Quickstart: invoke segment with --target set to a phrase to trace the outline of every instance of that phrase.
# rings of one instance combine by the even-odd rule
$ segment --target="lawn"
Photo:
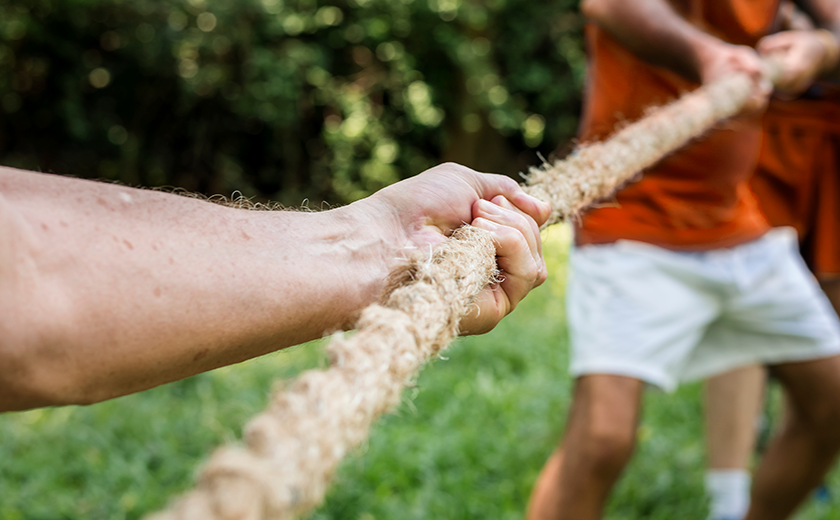
[[[563,301],[568,230],[556,225],[545,237],[551,277],[490,335],[459,339],[445,354],[422,372],[417,388],[406,392],[401,408],[378,423],[368,443],[345,462],[325,505],[311,516],[315,520],[521,519],[536,476],[559,437],[570,401],[571,381],[566,372],[567,354]],[[273,381],[325,363],[321,341],[95,406],[48,409],[0,415],[0,520],[136,519],[165,505],[170,498],[190,485],[198,466],[214,445],[236,440],[245,421],[263,407]],[[705,519],[706,510],[702,487],[704,456],[699,385],[689,385],[670,395],[650,390],[647,395],[636,455],[609,503],[608,519]],[[836,499],[810,504],[799,520],[840,519]],[[840,493],[840,474],[835,471],[828,486]]]

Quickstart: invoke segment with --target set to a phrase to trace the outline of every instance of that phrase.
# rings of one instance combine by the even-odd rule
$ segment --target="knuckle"
[[[541,285],[546,281],[548,276],[547,269],[543,261],[537,273],[536,283],[535,287]]]
[[[511,209],[507,209],[508,214],[512,224],[523,231],[531,227],[527,217],[518,210]]]
[[[475,173],[473,170],[461,164],[452,161],[448,161],[439,165],[438,168],[446,170],[462,175],[467,175]]]
[[[502,184],[503,183],[504,187],[513,191],[517,190],[521,187],[515,180],[511,178],[506,175],[500,175]]]
[[[522,235],[517,230],[509,226],[505,225],[499,225],[496,230],[498,237],[509,245],[515,245],[514,240],[518,242],[517,235]]]
[[[517,229],[513,228],[508,228],[510,229],[509,233],[512,235],[512,240],[515,240],[515,247],[516,247],[524,252],[528,252],[530,256],[530,245],[527,240],[523,233]]]
[[[531,283],[531,287],[535,287],[541,284],[545,279],[546,274],[544,268],[537,261],[532,261],[529,267],[529,279]]]

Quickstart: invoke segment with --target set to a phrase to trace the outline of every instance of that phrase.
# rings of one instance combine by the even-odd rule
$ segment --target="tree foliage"
[[[0,163],[44,171],[115,180],[132,185],[176,185],[199,191],[228,194],[233,190],[295,204],[305,197],[339,202],[353,200],[444,160],[455,160],[486,170],[520,169],[536,160],[535,150],[547,154],[574,135],[584,61],[580,43],[581,20],[572,0],[0,0]]]

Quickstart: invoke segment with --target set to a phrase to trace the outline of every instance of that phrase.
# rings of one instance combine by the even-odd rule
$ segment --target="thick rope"
[[[363,311],[355,334],[348,337],[335,336],[329,344],[330,368],[325,371],[309,370],[274,395],[268,409],[250,421],[245,430],[246,448],[227,447],[218,450],[203,470],[197,487],[167,512],[149,518],[154,520],[173,519],[207,520],[214,519],[290,519],[310,510],[322,501],[336,467],[347,452],[365,440],[372,422],[398,404],[404,387],[412,383],[422,365],[441,351],[457,334],[458,321],[467,311],[474,297],[498,275],[495,258],[495,248],[489,234],[477,228],[463,227],[428,259],[417,259],[391,274],[388,295],[381,305],[371,305]]]
[[[564,160],[531,168],[524,189],[533,196],[550,204],[553,210],[546,225],[554,224],[575,215],[594,202],[608,197],[642,171],[710,129],[719,122],[737,114],[749,97],[751,82],[747,76],[737,75],[723,81],[698,89],[675,102],[655,110],[641,120],[622,129],[606,142],[593,144],[580,149]]]
[[[753,84],[747,75],[736,74],[720,81],[697,89],[668,105],[652,110],[642,119],[625,127],[603,143],[592,144],[579,149],[566,159],[531,168],[524,189],[533,196],[550,204],[553,211],[545,226],[560,222],[576,215],[594,202],[608,197],[644,170],[708,131],[721,122],[739,113],[749,98]],[[765,60],[763,64],[765,76],[773,83],[779,81],[783,70],[775,60]]]
[[[163,512],[150,516],[146,520],[286,520],[296,518],[320,505],[341,458],[366,440],[373,421],[399,404],[402,388],[413,383],[422,365],[439,353],[457,334],[458,323],[480,291],[497,277],[494,247],[488,233],[468,226],[459,230],[428,259],[417,258],[392,274],[385,302],[364,309],[354,335],[334,337],[328,347],[330,369],[308,371],[273,395],[268,409],[251,420],[245,428],[245,447],[218,448],[200,474],[198,486]],[[747,76],[735,75],[718,83],[703,87],[627,126],[608,141],[581,149],[568,159],[530,169],[527,191],[552,205],[552,223],[574,216],[588,205],[611,194],[635,175],[740,110],[749,96],[751,84]]]

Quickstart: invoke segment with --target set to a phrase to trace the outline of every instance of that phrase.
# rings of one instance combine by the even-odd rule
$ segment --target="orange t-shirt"
[[[764,118],[764,140],[756,173],[751,180],[751,186],[767,219],[773,226],[793,226],[798,231],[802,255],[813,272],[822,279],[840,277],[840,85],[817,85],[812,96],[790,101],[772,99]]]
[[[619,239],[637,240],[673,249],[707,249],[732,246],[757,238],[768,230],[769,226],[759,210],[748,183],[756,164],[761,141],[761,125],[760,116],[729,121],[665,159],[645,172],[642,178],[621,190],[612,201],[604,201],[601,207],[588,211],[577,224],[576,241],[577,245],[615,242]],[[589,65],[580,137],[584,143],[607,138],[621,121],[639,119],[647,108],[666,103],[699,86],[668,70],[648,64],[626,50],[597,25],[589,24],[586,29]],[[752,45],[771,28],[779,0],[694,0],[685,15],[692,23],[731,43]]]

